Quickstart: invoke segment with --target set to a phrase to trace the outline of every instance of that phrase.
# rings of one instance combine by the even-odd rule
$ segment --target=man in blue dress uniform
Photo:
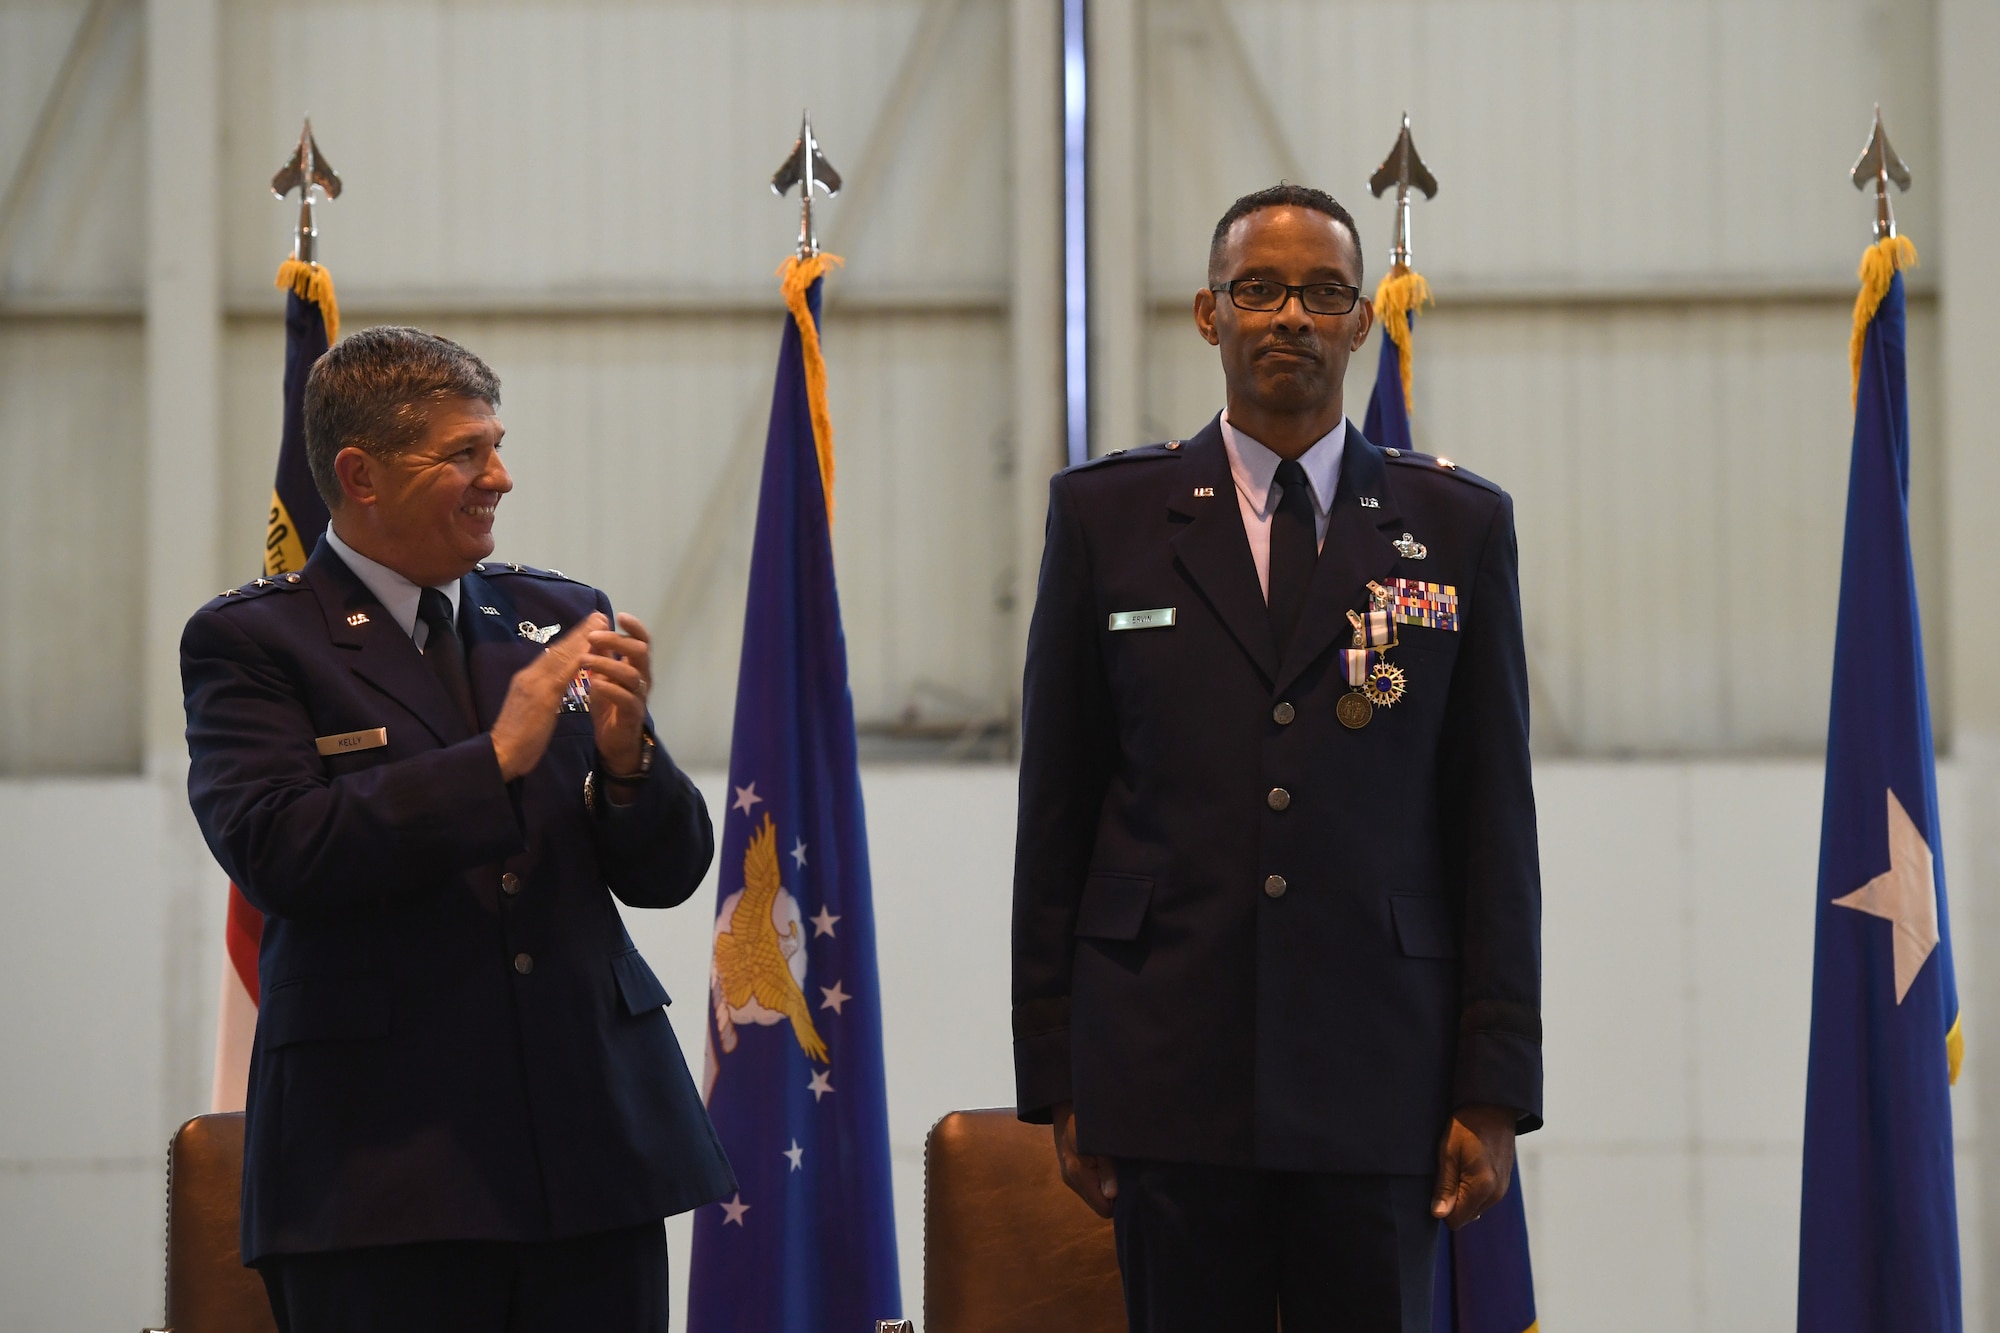
[[[261,1000],[248,1092],[241,1243],[287,1333],[360,1330],[666,1330],[667,1270],[662,1218],[730,1194],[734,1183],[664,1013],[668,996],[628,937],[615,904],[669,908],[692,895],[713,857],[710,821],[699,793],[658,744],[645,709],[651,669],[645,628],[598,592],[557,572],[492,561],[494,510],[513,483],[500,459],[499,380],[465,348],[412,328],[372,328],[336,344],[313,368],[305,394],[307,455],[332,524],[304,570],[230,589],[192,616],[181,640],[192,806],[210,850],[265,918],[259,965]]]
[[[1342,377],[1371,325],[1353,219],[1322,191],[1282,185],[1239,200],[1218,223],[1194,320],[1222,357],[1228,408],[1194,437],[1112,454],[1056,476],[1027,659],[1013,932],[1016,1101],[1023,1119],[1053,1123],[1062,1174],[1084,1201],[1113,1219],[1133,1330],[1429,1330],[1436,1226],[1467,1223],[1506,1193],[1516,1133],[1540,1125],[1539,890],[1522,628],[1511,500],[1497,487],[1441,459],[1373,445],[1343,417]]]

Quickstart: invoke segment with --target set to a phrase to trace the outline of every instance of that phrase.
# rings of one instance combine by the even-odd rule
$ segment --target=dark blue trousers
[[[668,1265],[663,1224],[657,1223],[547,1243],[450,1241],[274,1256],[259,1263],[280,1333],[575,1333],[668,1333]]]
[[[1271,1333],[1282,1325],[1283,1333],[1431,1333],[1434,1261],[1438,1223],[1429,1214],[1432,1181],[1428,1177],[1280,1172],[1118,1159],[1114,1230],[1131,1333]]]

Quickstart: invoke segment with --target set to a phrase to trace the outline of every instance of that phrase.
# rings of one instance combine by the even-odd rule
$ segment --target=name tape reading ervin
[[[1115,631],[1172,627],[1176,622],[1177,607],[1152,609],[1113,612],[1109,617],[1109,631]]]

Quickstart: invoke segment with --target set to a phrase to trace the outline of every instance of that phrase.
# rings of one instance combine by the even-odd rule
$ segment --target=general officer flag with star
[[[826,1333],[873,1328],[875,1320],[901,1314],[892,1202],[880,1005],[869,868],[851,698],[830,541],[832,445],[817,327],[821,279],[829,257],[816,254],[783,270],[789,316],[782,341],[757,515],[720,855],[705,1080],[706,1103],[741,1187],[733,1199],[699,1209],[694,1220],[688,1327],[691,1333]]]
[[[1862,267],[1863,291],[1856,310],[1855,416],[1832,686],[1818,883],[1800,1240],[1798,1328],[1819,1333],[1959,1330],[1963,1328],[1949,1093],[1961,1048],[1940,843],[1932,738],[1908,516],[1910,454],[1905,369],[1905,299],[1900,269],[1916,260],[1908,238],[1891,236],[1871,247]]]
[[[1476,1222],[1455,1233],[1441,1230],[1436,1259],[1433,1310],[1433,1333],[1532,1333],[1538,1327],[1520,1168],[1517,1164],[1507,1195]],[[1398,263],[1378,286],[1374,303],[1383,323],[1376,379],[1365,416],[1364,435],[1378,447],[1413,450],[1409,394],[1416,308],[1430,298],[1426,282],[1412,270]]]

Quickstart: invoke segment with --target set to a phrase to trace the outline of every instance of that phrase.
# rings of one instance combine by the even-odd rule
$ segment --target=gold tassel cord
[[[1396,264],[1379,283],[1374,296],[1374,309],[1386,335],[1396,345],[1406,413],[1414,414],[1413,389],[1413,335],[1411,316],[1423,306],[1432,304],[1431,292],[1424,277],[1405,265]]]
[[[329,346],[339,338],[339,316],[334,287],[329,271],[320,265],[306,263],[294,258],[288,258],[281,265],[274,285],[281,289],[288,289],[301,298],[317,305],[321,312]]]
[[[1864,253],[1859,267],[1860,291],[1856,299],[1850,345],[1850,359],[1853,401],[1858,401],[1858,386],[1866,332],[1887,292],[1894,274],[1899,270],[1916,267],[1919,261],[1915,244],[1906,236],[1899,235],[1885,238],[1871,245]]]
[[[810,414],[829,523],[833,520],[834,457],[833,431],[827,399],[826,372],[817,327],[807,302],[807,293],[812,283],[824,276],[829,269],[844,262],[839,256],[823,252],[803,261],[793,255],[778,269],[785,303],[800,332]]]
[[[1962,1068],[1964,1056],[1964,1040],[1962,1028],[1962,1015],[1957,1015],[1954,1019],[1946,1035],[1946,1042],[1948,1081],[1950,1085],[1955,1086]]]

